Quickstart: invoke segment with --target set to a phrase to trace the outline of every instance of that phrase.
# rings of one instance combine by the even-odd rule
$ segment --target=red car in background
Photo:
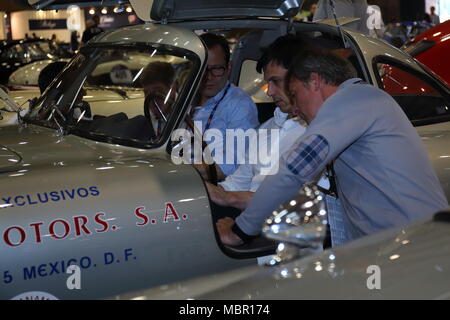
[[[430,29],[414,38],[403,47],[403,49],[443,79],[446,83],[450,85],[450,63],[449,59],[450,55],[450,20],[449,20]]]

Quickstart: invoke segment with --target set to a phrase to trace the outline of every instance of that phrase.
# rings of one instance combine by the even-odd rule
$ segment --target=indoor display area
[[[232,318],[236,316],[272,318],[297,305],[295,300],[448,300],[450,296],[450,69],[450,0],[0,0],[0,300],[145,300],[175,319]]]

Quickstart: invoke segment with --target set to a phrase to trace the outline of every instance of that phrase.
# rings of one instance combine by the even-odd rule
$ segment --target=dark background
[[[377,5],[380,7],[382,13],[383,19],[386,24],[391,22],[408,21],[421,20],[423,15],[425,11],[425,0],[367,0],[368,4]],[[305,0],[303,9],[307,10],[312,3],[317,2],[317,0]]]
[[[404,21],[421,20],[422,16],[425,11],[425,0],[368,0],[369,4],[377,5],[381,8],[383,19],[385,23]],[[0,11],[8,12],[22,10],[30,10],[27,0],[0,0]],[[304,0],[304,9],[309,8],[310,4],[318,0]],[[76,3],[76,0],[65,0],[68,2]],[[117,3],[125,1],[123,0],[116,0]]]

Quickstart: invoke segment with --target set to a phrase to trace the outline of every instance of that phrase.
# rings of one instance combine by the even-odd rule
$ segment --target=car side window
[[[376,73],[379,77],[378,80],[380,87],[392,96],[402,108],[408,118],[416,124],[419,121],[435,120],[433,122],[448,121],[450,116],[450,104],[448,99],[441,94],[432,81],[428,81],[427,76],[422,77],[416,72],[410,70],[406,67],[402,67],[388,63],[375,63]]]

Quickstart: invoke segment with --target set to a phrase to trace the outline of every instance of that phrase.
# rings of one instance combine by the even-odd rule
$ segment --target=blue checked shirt
[[[306,176],[312,173],[316,168],[320,166],[322,162],[326,159],[329,151],[329,146],[327,141],[324,137],[315,135],[314,136],[310,136],[302,140],[292,149],[288,156],[286,160],[288,169],[292,172],[297,175],[301,174]]]
[[[210,129],[219,129],[224,138],[224,142],[222,146],[223,150],[223,163],[226,159],[227,153],[234,152],[235,157],[233,163],[223,164],[217,163],[225,175],[230,175],[236,170],[239,165],[237,162],[237,143],[234,143],[233,146],[226,146],[225,139],[226,129],[241,129],[246,130],[251,128],[255,128],[259,125],[257,109],[250,96],[240,88],[231,84],[227,94],[218,106],[211,122]],[[201,107],[196,108],[194,113],[193,120],[202,122],[202,128],[197,128],[204,132],[208,119],[214,107],[223,95],[228,85],[228,82],[223,89],[214,97],[210,99]]]

